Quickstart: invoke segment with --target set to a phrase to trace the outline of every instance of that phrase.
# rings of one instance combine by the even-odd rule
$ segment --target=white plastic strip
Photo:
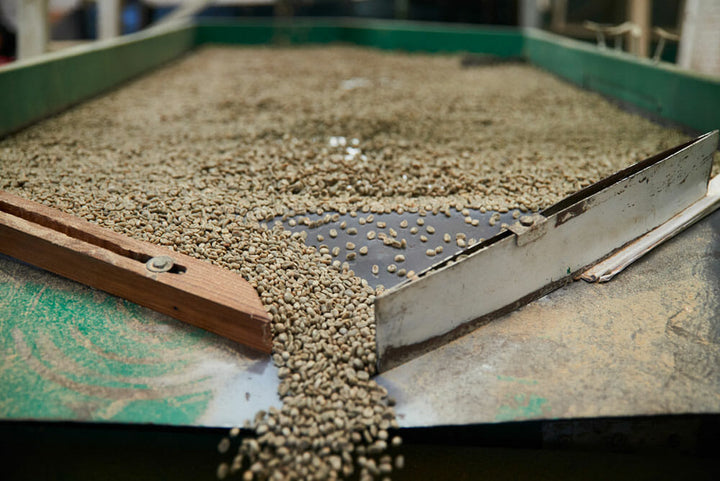
[[[716,176],[709,182],[707,195],[660,226],[644,235],[611,256],[584,272],[580,278],[588,282],[608,282],[627,267],[659,245],[676,235],[720,207],[720,176]]]

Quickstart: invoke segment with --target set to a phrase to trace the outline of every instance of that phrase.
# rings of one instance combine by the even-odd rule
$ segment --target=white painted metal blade
[[[718,144],[718,132],[714,131],[689,142],[640,162],[572,195],[534,216],[534,223],[530,226],[517,225],[423,272],[418,279],[400,284],[375,300],[376,336],[379,370],[384,371],[462,335],[484,323],[547,293],[572,280],[574,276],[641,236],[661,225],[694,203],[706,196],[714,152]]]

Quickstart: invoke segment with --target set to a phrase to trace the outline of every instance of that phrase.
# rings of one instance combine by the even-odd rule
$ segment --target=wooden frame
[[[60,275],[110,293],[267,353],[271,353],[272,345],[270,318],[253,287],[239,275],[230,271],[170,250],[121,235],[49,207],[0,191],[0,252]],[[170,258],[172,262],[166,266],[152,261],[162,257]]]

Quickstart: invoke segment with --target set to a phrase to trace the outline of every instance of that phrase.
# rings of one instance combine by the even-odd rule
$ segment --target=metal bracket
[[[521,216],[517,223],[514,223],[507,228],[516,235],[516,242],[519,247],[535,241],[544,236],[548,232],[547,223],[547,218],[539,214]]]

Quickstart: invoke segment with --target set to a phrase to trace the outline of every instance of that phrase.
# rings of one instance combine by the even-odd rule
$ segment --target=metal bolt
[[[154,257],[147,261],[146,266],[147,269],[152,272],[166,272],[172,269],[174,261],[171,257],[167,256],[158,256]]]
[[[519,221],[521,225],[525,226],[529,226],[533,225],[535,219],[531,216],[525,215],[519,218]]]

